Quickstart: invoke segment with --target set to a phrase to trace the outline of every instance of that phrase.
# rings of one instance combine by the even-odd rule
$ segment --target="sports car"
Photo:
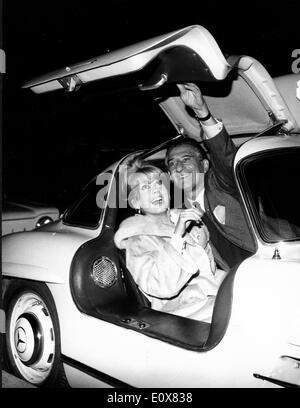
[[[59,215],[59,211],[57,208],[40,203],[24,202],[19,201],[21,200],[9,200],[5,199],[3,203],[2,210],[2,235],[20,231],[28,231],[42,226],[48,223],[58,219]]]
[[[37,94],[81,92],[86,86],[97,91],[133,90],[137,101],[146,95],[162,110],[173,125],[173,131],[166,132],[164,141],[154,148],[137,150],[100,172],[86,185],[77,201],[69,207],[59,220],[35,230],[5,236],[2,240],[2,264],[4,305],[6,316],[6,363],[12,373],[38,386],[105,387],[161,387],[165,388],[240,387],[300,387],[300,215],[296,193],[300,171],[300,103],[296,98],[296,86],[299,76],[295,74],[273,79],[259,61],[249,56],[224,56],[214,38],[204,27],[196,25],[174,31],[41,76],[25,84],[24,88]],[[125,257],[114,245],[114,235],[121,221],[133,213],[127,205],[122,183],[127,162],[137,156],[164,168],[164,159],[168,143],[175,138],[193,138],[200,141],[200,125],[181,101],[176,83],[193,82],[198,84],[213,115],[222,120],[238,149],[233,164],[234,176],[253,242],[253,253],[241,254],[239,263],[228,272],[217,294],[211,324],[154,310],[139,290],[126,266]],[[123,130],[130,138],[130,125]],[[150,115],[145,127],[152,121]]]

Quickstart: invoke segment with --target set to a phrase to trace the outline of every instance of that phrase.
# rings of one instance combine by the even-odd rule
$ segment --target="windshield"
[[[300,169],[300,148],[295,147],[286,149],[275,150],[271,153],[265,152],[247,159],[241,164],[242,183],[245,188],[246,198],[250,207],[250,210],[259,234],[265,242],[273,242],[295,240],[300,239],[300,205],[298,193]]]

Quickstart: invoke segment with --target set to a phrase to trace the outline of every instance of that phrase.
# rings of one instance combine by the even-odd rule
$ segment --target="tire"
[[[8,367],[13,374],[22,379],[39,387],[67,387],[68,385],[61,360],[60,355],[60,334],[58,317],[54,301],[50,291],[45,284],[37,282],[16,280],[11,282],[4,299],[4,306],[6,313],[6,331],[5,360]]]

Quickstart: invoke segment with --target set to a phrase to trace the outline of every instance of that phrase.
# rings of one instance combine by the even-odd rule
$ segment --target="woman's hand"
[[[201,218],[202,214],[200,210],[196,208],[189,208],[191,209],[187,209],[181,210],[177,223],[175,227],[174,233],[180,235],[178,236],[183,237],[187,229],[192,221],[196,222],[196,223],[201,221]]]

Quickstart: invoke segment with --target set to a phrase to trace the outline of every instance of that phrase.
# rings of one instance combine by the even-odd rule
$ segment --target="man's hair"
[[[191,146],[199,157],[200,160],[208,159],[205,151],[201,145],[194,139],[189,138],[185,138],[177,140],[179,139],[174,140],[169,144],[166,152],[165,161],[166,166],[168,167],[168,160],[170,152],[175,148],[179,146],[186,145]]]

